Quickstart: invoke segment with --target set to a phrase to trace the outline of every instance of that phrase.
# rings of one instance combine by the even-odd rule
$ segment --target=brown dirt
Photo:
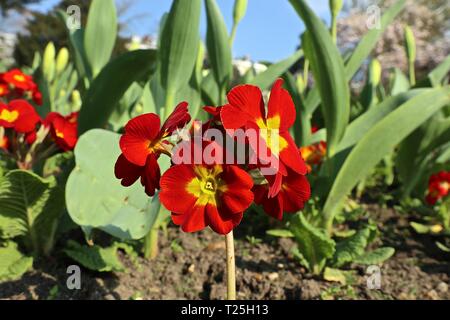
[[[368,290],[366,284],[365,268],[353,266],[356,273],[354,283],[344,286],[312,277],[291,257],[290,250],[295,243],[290,239],[277,239],[259,234],[263,241],[253,244],[241,235],[246,233],[251,226],[240,226],[237,232],[236,250],[237,260],[237,286],[239,299],[450,299],[449,281],[450,273],[450,259],[438,251],[429,237],[418,237],[412,232],[403,216],[391,209],[382,209],[373,205],[368,208],[372,215],[377,217],[382,233],[383,244],[396,247],[396,255],[381,266],[382,280],[381,290]],[[72,262],[61,255],[45,261],[41,260],[35,264],[35,270],[28,273],[20,280],[0,284],[0,299],[46,299],[50,297],[58,299],[129,299],[137,296],[147,299],[221,299],[225,296],[224,277],[224,247],[223,238],[208,230],[195,234],[184,234],[171,225],[167,237],[161,236],[161,252],[155,260],[148,261],[141,258],[135,263],[124,255],[122,259],[127,268],[127,272],[102,274],[84,270],[82,274],[82,289],[72,291],[67,289],[65,285],[67,277],[66,269]],[[174,240],[179,246],[173,246]]]

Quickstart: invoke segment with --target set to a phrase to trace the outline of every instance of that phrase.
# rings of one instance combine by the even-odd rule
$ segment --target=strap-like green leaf
[[[395,110],[371,128],[351,151],[340,170],[334,182],[325,204],[323,211],[326,226],[330,231],[332,224],[334,215],[340,206],[345,196],[349,194],[352,189],[366,174],[372,170],[381,159],[392,151],[394,147],[441,108],[450,103],[450,87],[434,89],[427,90],[411,99]]]
[[[327,28],[303,0],[290,0],[290,2],[304,22],[307,29],[302,38],[302,45],[306,56],[310,62],[316,84],[319,90],[322,103],[321,104],[327,130],[327,143],[329,155],[333,155],[336,147],[343,135],[349,119],[349,107],[350,97],[348,83],[345,74],[344,64],[338,49],[334,44],[329,32]]]
[[[180,0],[174,0],[161,35],[160,40],[159,60],[161,67],[161,81],[162,85],[166,91],[174,93],[185,84],[187,84],[193,71],[196,60],[199,41],[199,26],[201,6],[201,0],[192,0],[188,1]]]
[[[303,50],[300,49],[294,53],[294,54],[287,58],[271,65],[263,72],[257,75],[252,79],[251,84],[255,85],[259,87],[263,90],[267,89],[274,83],[277,78],[281,76],[295,63],[303,56]]]
[[[205,0],[207,20],[207,25],[206,44],[208,52],[208,56],[211,63],[212,71],[216,81],[223,92],[227,89],[228,84],[231,78],[232,66],[232,56],[228,33],[223,17],[215,0]]]
[[[153,67],[156,60],[156,52],[153,50],[138,50],[125,53],[112,61],[104,68],[91,85],[83,100],[83,104],[80,111],[78,129],[81,134],[92,128],[99,128],[104,127],[116,107],[119,100],[130,86],[133,82],[148,77]]]
[[[98,74],[103,67],[107,64],[110,59],[116,40],[118,27],[117,20],[116,8],[114,0],[93,0],[90,7],[84,38],[84,44],[87,60],[89,61],[94,77]]]

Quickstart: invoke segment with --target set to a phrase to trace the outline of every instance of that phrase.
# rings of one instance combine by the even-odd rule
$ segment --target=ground
[[[382,281],[380,290],[368,289],[366,284],[367,278],[364,267],[352,266],[357,274],[353,284],[343,286],[336,283],[331,283],[309,275],[289,253],[294,243],[291,239],[280,239],[264,235],[257,225],[242,225],[236,231],[237,288],[239,299],[443,299],[450,299],[449,281],[450,273],[450,257],[437,250],[430,236],[419,236],[412,231],[404,215],[392,209],[383,209],[378,206],[370,205],[367,210],[378,219],[383,245],[393,246],[396,250],[396,254],[381,266]],[[37,262],[33,271],[29,272],[20,280],[0,284],[0,299],[131,299],[135,298],[152,299],[223,299],[225,295],[224,276],[224,238],[208,230],[194,234],[185,234],[174,226],[169,226],[167,236],[161,235],[159,256],[154,260],[150,261],[140,258],[136,262],[124,255],[120,256],[127,268],[127,272],[119,273],[99,273],[83,270],[81,290],[68,290],[65,285],[67,277],[66,270],[67,266],[74,263],[60,253],[49,259],[42,259]],[[254,230],[255,238],[249,239],[243,235]]]

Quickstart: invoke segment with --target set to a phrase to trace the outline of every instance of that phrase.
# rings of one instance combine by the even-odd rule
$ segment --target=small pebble
[[[442,293],[446,293],[448,290],[448,284],[447,284],[444,282],[440,282],[437,287],[437,290]]]
[[[439,300],[439,296],[437,292],[434,290],[430,290],[427,294],[428,297],[433,300]]]
[[[284,269],[284,264],[280,263],[278,263],[277,266],[279,269]]]
[[[257,281],[259,282],[263,280],[263,276],[260,274],[255,274],[255,276],[254,276]]]
[[[268,276],[269,280],[272,281],[277,280],[279,277],[278,273],[274,272],[272,274],[271,272]]]
[[[195,271],[195,264],[191,264],[188,268],[187,271],[190,273],[194,273]]]

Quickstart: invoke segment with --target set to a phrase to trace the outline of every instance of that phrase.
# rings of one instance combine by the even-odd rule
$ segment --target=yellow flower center
[[[15,81],[21,82],[25,82],[26,79],[24,75],[17,74],[19,75],[14,75],[13,78]]]
[[[15,110],[11,111],[4,109],[0,114],[0,120],[3,120],[7,122],[11,123],[15,121],[16,121],[19,116],[19,115],[18,111]]]
[[[256,123],[261,130],[260,133],[261,138],[265,141],[266,145],[271,151],[273,154],[277,155],[287,147],[288,145],[287,141],[279,135],[280,121],[280,116],[279,115],[269,118],[265,121],[261,118],[256,121]]]
[[[200,166],[195,166],[196,177],[189,182],[186,187],[187,192],[188,192],[198,199],[197,201],[197,205],[202,205],[211,204],[217,206],[216,196],[220,193],[224,192],[228,189],[220,177],[220,173],[222,172],[222,167],[217,165],[210,168],[198,165]]]
[[[59,138],[63,139],[64,137],[64,133],[60,131],[56,131],[56,136]]]

